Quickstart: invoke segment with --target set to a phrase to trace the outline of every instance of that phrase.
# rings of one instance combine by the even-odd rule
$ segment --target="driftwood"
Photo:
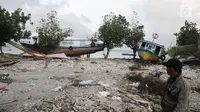
[[[17,59],[16,61],[12,61],[0,62],[0,67],[3,66],[9,66],[15,64],[19,62]]]

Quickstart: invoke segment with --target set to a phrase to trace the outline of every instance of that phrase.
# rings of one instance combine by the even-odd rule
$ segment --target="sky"
[[[192,22],[196,22],[200,26],[200,5],[199,7],[200,1],[198,0],[0,0],[0,5],[10,11],[13,11],[21,7],[26,14],[31,13],[32,17],[31,19],[35,24],[32,26],[27,26],[27,28],[31,30],[34,36],[36,33],[36,28],[40,25],[39,21],[47,16],[45,15],[52,10],[59,12],[57,18],[59,19],[61,27],[66,28],[71,27],[74,31],[74,38],[86,38],[91,36],[94,32],[98,30],[99,26],[102,24],[103,16],[112,12],[116,14],[121,14],[127,17],[128,20],[130,20],[133,13],[132,12],[134,11],[138,13],[138,16],[142,24],[144,24],[145,35],[145,39],[152,40],[152,33],[158,33],[159,37],[155,42],[165,45],[167,47],[171,45],[175,45],[175,36],[172,34],[179,31],[180,27],[184,25],[184,21],[187,20]]]

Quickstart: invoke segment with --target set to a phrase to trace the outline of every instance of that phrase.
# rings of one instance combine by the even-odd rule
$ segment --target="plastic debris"
[[[93,80],[85,80],[87,81],[83,81],[79,82],[79,85],[88,85],[92,84]]]
[[[10,75],[8,74],[0,74],[0,78],[5,79]]]
[[[110,93],[105,91],[101,91],[103,92],[99,92],[99,95],[103,97],[108,97],[106,96],[110,95]]]
[[[122,97],[114,96],[111,98],[117,100],[122,101],[121,98]]]
[[[102,82],[98,82],[99,85],[106,87],[110,87],[110,85],[106,84],[105,84]]]
[[[58,91],[62,91],[62,87],[60,86],[57,87],[51,90],[57,92]]]
[[[131,83],[133,84],[129,84],[129,85],[137,88],[140,84],[139,82],[134,83],[136,82]]]

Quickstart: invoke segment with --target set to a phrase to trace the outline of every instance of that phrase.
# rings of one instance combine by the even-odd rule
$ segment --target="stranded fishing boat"
[[[99,51],[103,51],[104,50],[104,46],[103,43],[97,42],[97,40],[81,39],[66,39],[60,42],[60,46],[52,50],[48,50],[40,47],[38,44],[38,37],[36,36],[32,36],[34,37],[30,37],[27,39],[22,39],[19,41],[22,46],[26,49],[32,53],[34,53],[33,52],[47,55],[50,54],[58,54],[63,53],[67,56],[79,56],[81,55],[94,53]],[[15,46],[19,48],[19,46],[16,46],[15,44]],[[25,50],[21,49],[22,50],[26,52]]]
[[[165,56],[164,46],[150,41],[144,40],[142,40],[139,45],[138,52],[138,56],[139,54],[140,59],[147,61],[158,61],[159,59],[164,60],[165,60],[166,57]]]

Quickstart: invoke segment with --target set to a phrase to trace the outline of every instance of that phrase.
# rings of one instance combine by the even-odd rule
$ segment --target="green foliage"
[[[132,49],[137,48],[140,41],[144,39],[143,37],[145,36],[144,32],[143,31],[144,26],[143,25],[139,25],[133,28],[130,28],[129,32],[130,30],[129,36],[127,36],[124,40],[124,44],[128,46],[126,47],[130,47]]]
[[[15,39],[13,40],[17,41],[22,38],[26,38],[30,36],[31,34],[31,32],[26,30],[26,27],[25,26],[28,20],[29,21],[31,18],[31,14],[25,15],[25,13],[21,11],[23,10],[19,8],[18,9],[11,13],[4,8],[3,9],[0,5],[0,36],[1,36],[0,40],[1,46],[3,42],[7,42],[11,40],[11,39]],[[32,21],[31,24],[33,24]]]
[[[138,49],[138,45],[140,41],[141,40],[145,39],[143,38],[145,35],[143,30],[144,26],[140,24],[138,19],[137,16],[137,12],[136,14],[134,11],[133,16],[131,23],[131,27],[129,29],[129,34],[128,36],[124,38],[124,44],[128,47],[132,49],[133,49],[134,57],[135,58],[137,47]]]
[[[97,36],[99,40],[103,41],[105,46],[107,49],[107,55],[106,53],[105,58],[107,58],[109,54],[111,48],[112,50],[115,47],[122,47],[123,45],[123,39],[128,36],[129,32],[128,29],[129,23],[126,19],[125,16],[123,16],[119,14],[120,15],[115,15],[115,14],[111,12],[110,14],[104,16],[103,23],[98,30],[98,34]]]
[[[195,23],[190,22],[190,24],[186,19],[185,24],[185,25],[181,27],[179,33],[174,33],[174,34],[177,38],[177,45],[180,46],[185,45],[196,44],[198,43],[198,39],[200,35],[199,34],[199,29],[197,28],[196,27],[197,24]]]
[[[73,30],[69,28],[65,29],[61,29],[59,23],[58,19],[56,18],[57,14],[57,12],[56,11],[51,11],[51,12],[47,14],[47,19],[42,18],[40,22],[41,24],[41,26],[37,28],[38,35],[39,39],[39,46],[45,49],[54,49],[59,46],[59,43],[65,39],[63,38],[65,38],[72,35],[73,34]]]
[[[169,56],[174,57],[175,57],[179,55],[188,55],[188,53],[183,49],[185,48],[179,47],[172,47],[168,49],[168,52]]]
[[[2,43],[0,43],[0,46],[6,46],[6,43],[4,42]]]
[[[197,51],[198,53],[197,45],[196,44],[192,44],[192,45],[178,46],[176,46],[168,48],[168,52],[170,56],[174,57],[179,55],[183,55],[181,56],[185,55],[185,56],[196,53]]]

